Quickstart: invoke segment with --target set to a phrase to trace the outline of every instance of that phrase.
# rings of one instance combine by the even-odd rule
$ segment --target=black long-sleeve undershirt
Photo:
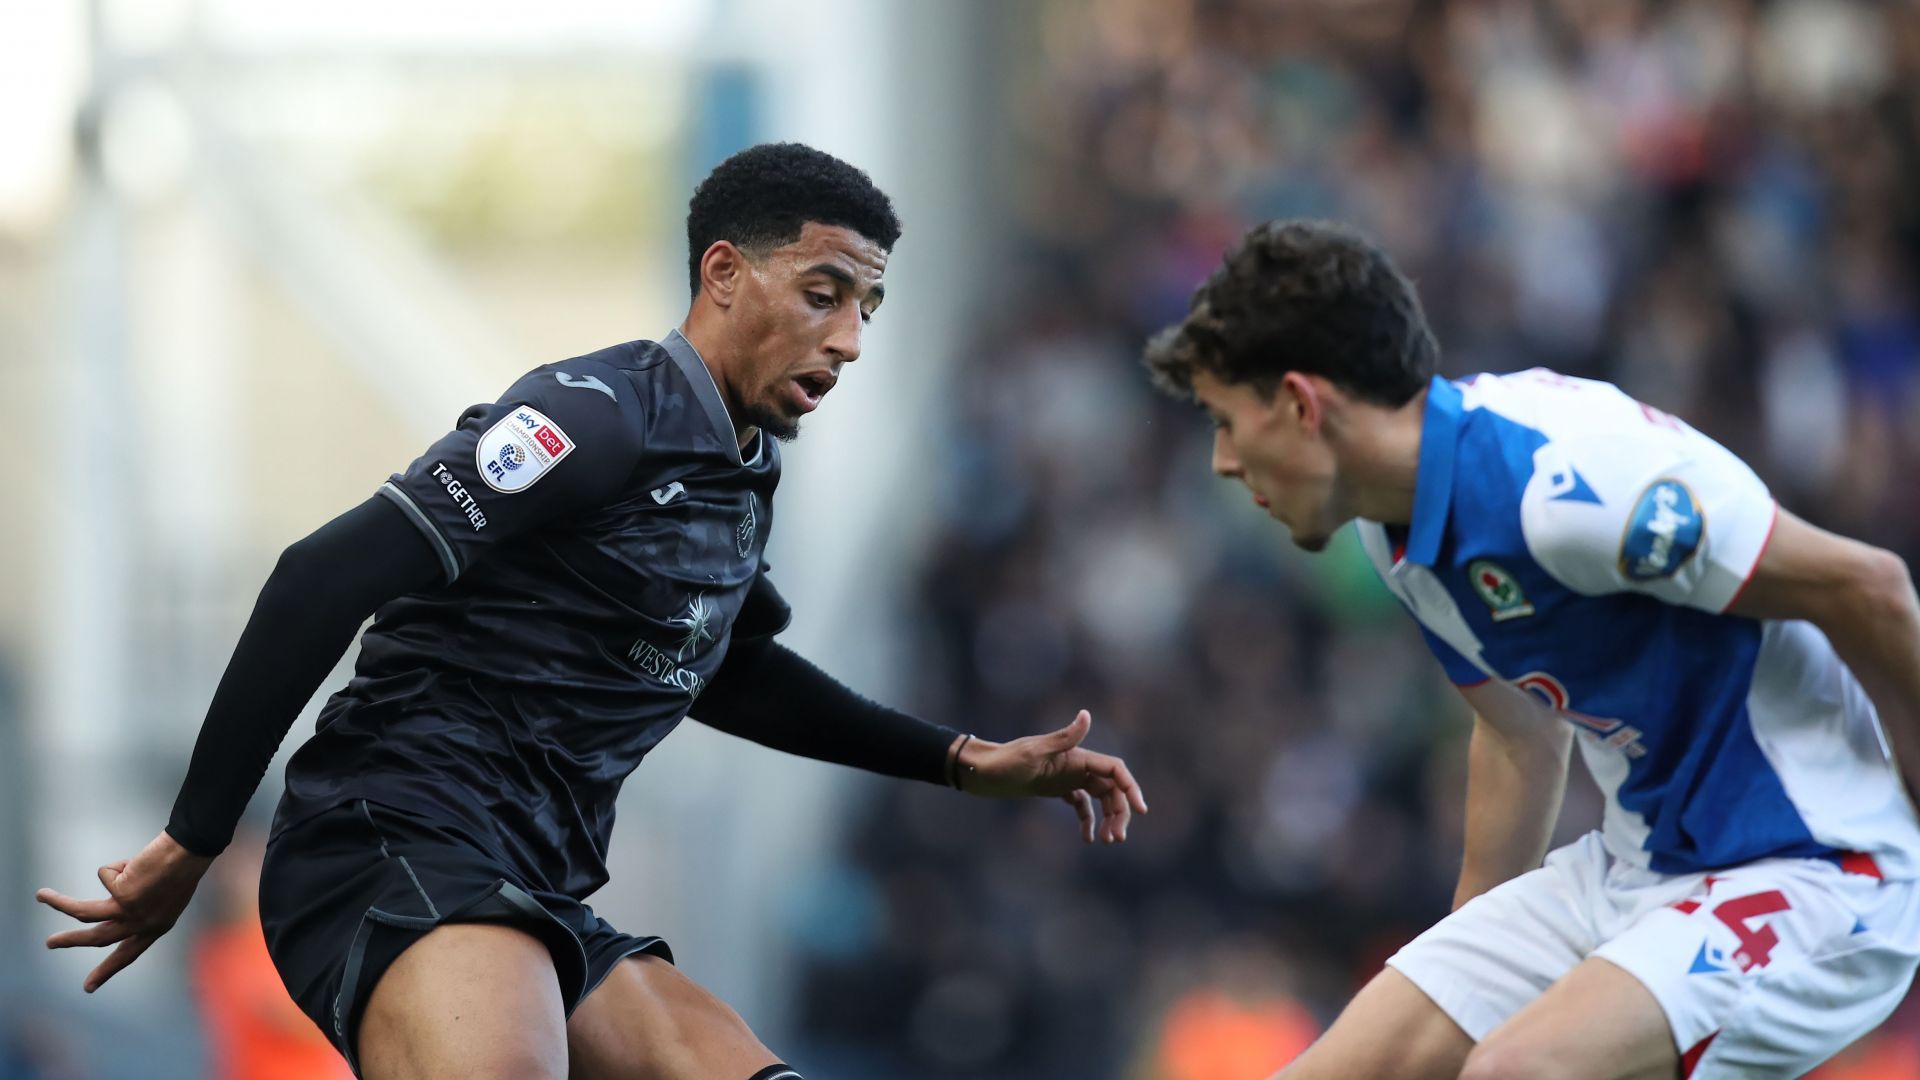
[[[385,602],[441,579],[442,567],[423,536],[389,500],[373,496],[286,549],[266,582],[211,702],[166,831],[190,852],[213,855],[227,847],[239,819],[293,721],[350,644],[363,622]]]
[[[796,653],[768,638],[735,642],[716,675],[692,709],[693,718],[707,725],[780,751],[901,778],[946,784],[947,756],[958,732],[880,705],[850,689]]]
[[[434,587],[444,578],[440,562],[425,538],[392,502],[374,496],[285,550],[265,585],[213,698],[165,831],[195,854],[215,855],[230,843],[235,826],[293,721],[370,615],[385,603],[408,592]],[[769,637],[739,637],[763,625],[769,634],[784,624],[784,607],[775,613],[742,611],[728,656],[692,710],[701,722],[777,750],[902,778],[944,783],[947,751],[958,733],[869,701]]]

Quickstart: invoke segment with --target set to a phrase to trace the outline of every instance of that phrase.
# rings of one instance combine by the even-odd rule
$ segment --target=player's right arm
[[[227,845],[244,808],[291,723],[349,644],[364,619],[389,599],[431,583],[439,574],[439,561],[396,506],[375,496],[287,548],[269,577],[215,693],[168,827],[134,857],[101,867],[97,875],[108,897],[85,901],[42,888],[35,899],[89,925],[50,936],[48,948],[117,946],[84,980],[89,994],[138,957],[177,921],[214,857]]]
[[[135,856],[103,866],[97,873],[109,896],[85,901],[42,888],[35,899],[89,925],[50,936],[48,948],[117,946],[87,977],[83,988],[90,993],[141,955],[177,921],[212,860],[229,843],[238,820],[290,726],[368,617],[391,599],[452,581],[503,541],[604,500],[619,489],[636,465],[642,442],[630,382],[611,371],[564,381],[549,367],[523,377],[499,402],[467,410],[456,427],[374,496],[286,549],[264,587],[210,705],[167,828]]]
[[[1463,862],[1453,901],[1455,910],[1481,893],[1541,865],[1563,800],[1573,729],[1525,692],[1499,679],[1459,688],[1476,715],[1470,743]]]

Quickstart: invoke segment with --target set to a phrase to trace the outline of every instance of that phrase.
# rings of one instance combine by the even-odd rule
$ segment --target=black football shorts
[[[358,1024],[373,988],[384,971],[411,943],[441,923],[484,921],[508,923],[533,934],[550,949],[568,1015],[629,955],[648,954],[673,959],[662,938],[621,933],[573,897],[530,888],[500,859],[458,827],[373,802],[357,799],[311,817],[274,837],[265,853],[259,902],[269,952],[291,996],[359,1073],[354,1050]]]

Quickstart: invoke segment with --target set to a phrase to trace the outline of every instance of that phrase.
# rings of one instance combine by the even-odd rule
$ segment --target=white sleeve
[[[1625,591],[1641,592],[1671,603],[1719,613],[1731,604],[1748,579],[1772,532],[1777,506],[1764,483],[1743,461],[1701,433],[1675,421],[1672,427],[1649,427],[1629,432],[1584,435],[1568,442],[1550,442],[1535,453],[1535,472],[1522,498],[1522,525],[1529,551],[1542,568],[1576,592],[1592,595]]]

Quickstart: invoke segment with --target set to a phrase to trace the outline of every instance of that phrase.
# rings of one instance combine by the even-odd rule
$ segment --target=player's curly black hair
[[[1176,397],[1191,397],[1194,372],[1203,370],[1230,384],[1248,384],[1270,396],[1288,371],[1320,375],[1363,400],[1390,406],[1403,405],[1428,384],[1437,367],[1438,350],[1413,287],[1384,253],[1360,234],[1344,226],[1322,221],[1282,220],[1259,225],[1228,251],[1222,264],[1194,294],[1186,319],[1154,336],[1144,355],[1157,387]]]
[[[831,155],[797,142],[759,144],[737,152],[720,163],[693,191],[687,221],[691,293],[700,293],[700,261],[712,243],[725,240],[750,253],[761,253],[797,240],[806,222],[849,228],[891,252],[902,230],[890,199],[859,169]]]

